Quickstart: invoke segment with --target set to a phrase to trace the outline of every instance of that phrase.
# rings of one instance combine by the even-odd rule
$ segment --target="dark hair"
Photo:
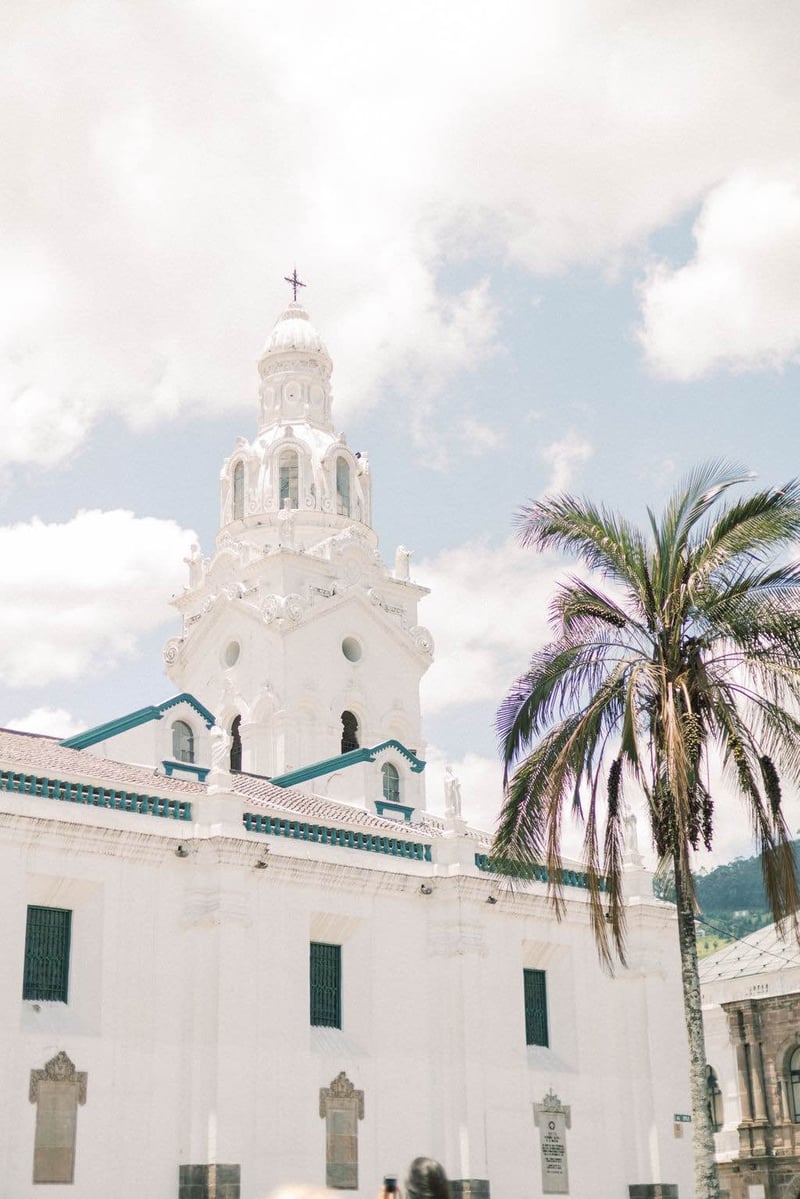
[[[436,1160],[426,1157],[418,1157],[411,1163],[406,1180],[406,1199],[451,1199],[451,1193],[446,1174],[442,1166]]]

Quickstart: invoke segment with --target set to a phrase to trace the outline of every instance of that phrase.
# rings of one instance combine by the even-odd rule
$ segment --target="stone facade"
[[[722,1005],[727,1017],[730,1040],[735,1052],[741,1118],[738,1126],[739,1156],[720,1165],[721,1185],[732,1199],[750,1199],[753,1187],[763,1186],[764,1199],[796,1199],[800,1192],[800,1113],[792,1110],[788,1060],[800,1044],[800,993],[736,1000]]]

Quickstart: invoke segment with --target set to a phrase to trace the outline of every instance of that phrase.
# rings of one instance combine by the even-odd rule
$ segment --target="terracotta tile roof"
[[[0,733],[0,764],[16,771],[68,778],[73,775],[92,778],[121,789],[145,793],[155,792],[184,797],[200,794],[206,789],[197,782],[174,777],[169,778],[151,768],[124,763],[100,757],[88,752],[62,747],[55,738],[3,729]]]
[[[204,784],[174,776],[168,777],[154,769],[103,758],[85,751],[63,747],[56,738],[10,730],[0,730],[0,768],[56,779],[88,778],[120,790],[187,799],[203,794],[206,789]],[[413,824],[380,816],[357,806],[287,788],[277,787],[265,778],[246,774],[233,774],[233,790],[244,797],[253,810],[268,809],[327,826],[350,826],[410,840],[420,837],[426,838],[441,832],[443,822],[435,816],[424,816],[422,822]],[[479,834],[471,829],[469,835],[479,838]]]

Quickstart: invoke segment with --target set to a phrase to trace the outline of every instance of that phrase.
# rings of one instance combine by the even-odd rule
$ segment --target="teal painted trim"
[[[182,821],[191,821],[191,802],[169,799],[85,784],[64,781],[0,770],[0,790],[62,801],[115,810],[145,814]]]
[[[243,817],[244,826],[249,831],[320,844],[332,845],[412,860],[431,862],[431,848],[430,844],[408,841],[398,838],[363,833],[348,829],[338,828],[252,813],[245,813]]]
[[[375,746],[356,749],[343,754],[313,763],[305,767],[274,777],[269,781],[280,787],[289,787],[305,782],[334,770],[345,769],[362,762],[374,762],[378,753],[392,748],[410,763],[412,772],[419,773],[425,769],[426,762],[417,758],[413,752],[394,739],[390,739]]]
[[[381,800],[375,800],[376,813],[380,816],[384,816],[385,812],[400,814],[405,821],[410,821],[414,808],[389,801]]]
[[[160,719],[166,711],[182,703],[187,703],[197,712],[209,729],[214,725],[215,721],[213,714],[195,699],[191,694],[184,692],[158,705],[148,706],[75,735],[60,742],[61,746],[80,750],[84,749],[153,720]]]
[[[482,871],[517,878],[549,883],[551,879],[546,867],[538,863],[527,864],[505,859],[492,859],[487,854],[475,853],[475,866]],[[561,885],[588,889],[588,876],[585,872],[568,869],[563,869],[559,881]],[[606,877],[599,876],[599,889],[603,892],[609,890]]]
[[[182,772],[190,774],[196,777],[200,783],[205,782],[210,768],[201,767],[190,763],[180,762],[172,760],[165,760],[161,762],[166,775],[170,778],[176,772]]]

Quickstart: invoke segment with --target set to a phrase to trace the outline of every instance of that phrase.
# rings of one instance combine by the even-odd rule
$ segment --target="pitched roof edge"
[[[62,747],[80,750],[111,738],[155,719],[160,719],[166,711],[182,703],[190,704],[210,729],[215,723],[214,715],[187,691],[157,705],[151,705],[99,725],[58,742]]]
[[[419,773],[424,770],[426,762],[416,757],[415,753],[394,739],[390,739],[371,747],[364,747],[299,768],[279,776],[273,776],[270,780],[273,784],[281,788],[290,787],[310,780],[333,770],[341,770],[363,762],[374,762],[378,753],[392,748],[410,762],[412,772]]]

